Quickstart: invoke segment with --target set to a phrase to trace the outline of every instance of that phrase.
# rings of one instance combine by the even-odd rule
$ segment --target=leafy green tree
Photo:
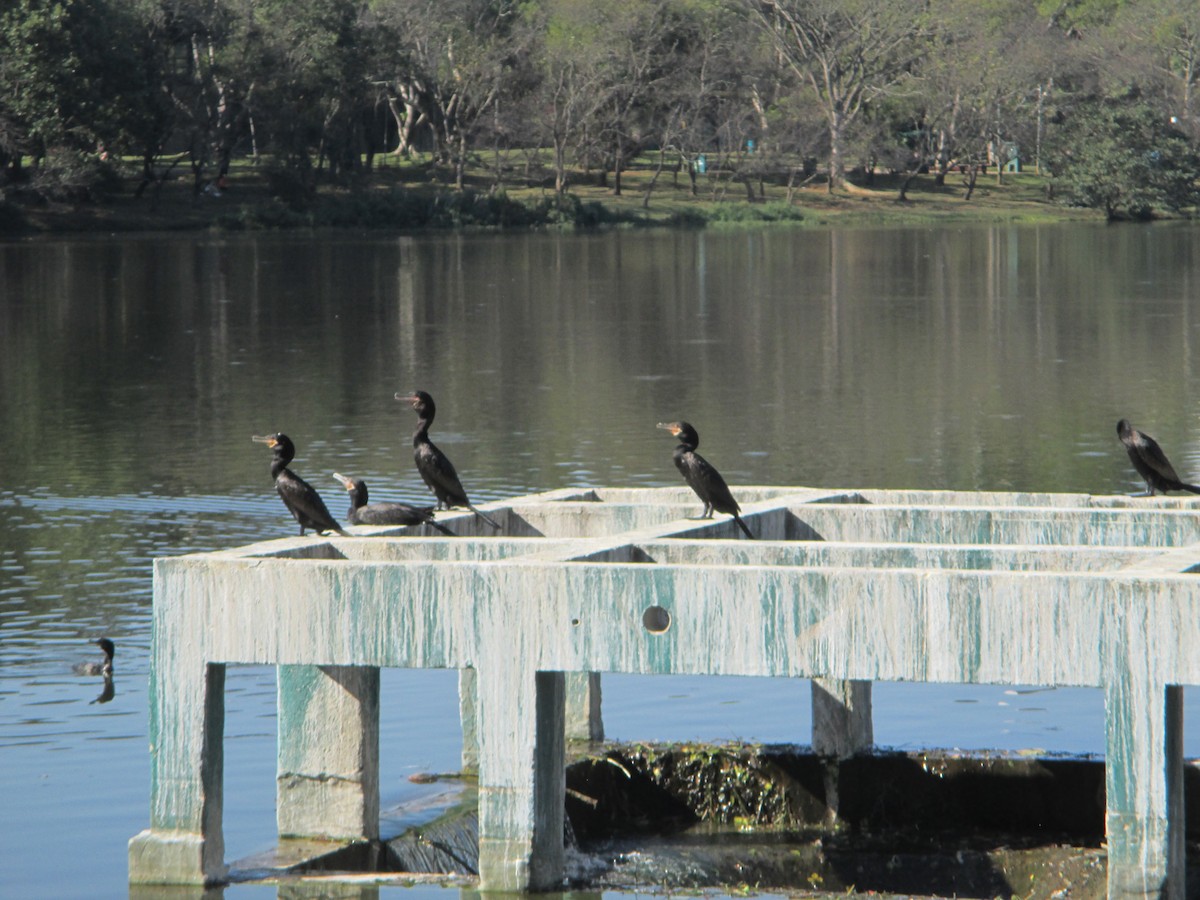
[[[23,153],[30,155],[43,174],[69,191],[89,191],[103,175],[101,160],[127,152],[140,153],[145,146],[160,144],[169,126],[169,115],[157,94],[163,58],[149,42],[149,33],[129,4],[107,0],[17,0],[0,12],[0,96],[4,97],[0,118],[7,135],[9,165]]]
[[[1132,0],[1038,0],[1037,11],[1048,19],[1050,23],[1066,34],[1077,37],[1088,33],[1093,29],[1110,23],[1119,10]]]
[[[277,159],[307,179],[327,169],[330,175],[358,168],[365,146],[362,111],[370,105],[371,36],[364,27],[359,4],[350,0],[308,0],[299,4],[283,0],[260,0],[249,5],[254,40],[262,50],[256,66],[239,80],[254,87],[245,94],[257,130]],[[233,74],[245,71],[244,66],[227,66]]]
[[[228,170],[233,152],[248,130],[248,100],[260,75],[258,68],[266,58],[248,9],[236,5],[237,0],[202,2],[195,0],[143,0],[152,29],[153,43],[164,48],[166,59],[157,89],[162,102],[167,102],[171,115],[170,139],[161,147],[161,157],[171,151],[174,159],[155,173],[146,165],[141,190],[153,182],[159,188],[176,164],[189,164],[193,191],[198,198],[205,183]]]
[[[1110,220],[1126,217],[1143,219],[1152,217],[1156,211],[1179,211],[1197,204],[1197,181],[1200,177],[1200,159],[1185,135],[1155,108],[1143,100],[1135,90],[1121,95],[1096,97],[1078,105],[1052,135],[1047,156],[1058,195],[1066,203],[1104,210]]]

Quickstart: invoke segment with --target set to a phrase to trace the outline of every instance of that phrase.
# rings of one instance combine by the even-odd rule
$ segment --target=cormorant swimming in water
[[[100,647],[104,654],[104,662],[94,662],[78,663],[73,667],[73,671],[78,674],[91,676],[100,675],[111,677],[113,670],[113,659],[115,652],[115,644],[105,636],[91,642]]]
[[[332,530],[343,536],[348,536],[330,513],[316,490],[287,467],[295,455],[294,444],[285,434],[278,433],[268,436],[253,436],[253,441],[267,444],[273,451],[271,470],[277,492],[300,526],[300,535],[304,534],[306,528],[313,528],[319,535]]]
[[[111,701],[115,696],[115,687],[112,672],[103,673],[103,684],[101,693],[94,698],[88,705],[99,704],[103,704]]]
[[[466,507],[498,531],[501,526],[471,504],[452,463],[445,455],[429,438],[428,431],[435,418],[436,406],[432,397],[424,391],[417,391],[412,394],[396,393],[395,399],[408,402],[418,415],[418,426],[413,436],[414,458],[419,473],[438,500],[438,508]]]
[[[1127,419],[1121,419],[1117,424],[1117,431],[1119,438],[1126,449],[1131,462],[1138,473],[1146,482],[1148,495],[1152,496],[1158,491],[1165,493],[1172,490],[1182,490],[1200,495],[1200,487],[1181,481],[1159,445],[1152,437],[1135,429]]]
[[[680,441],[674,451],[672,459],[687,483],[704,503],[704,508],[700,518],[712,518],[714,510],[731,515],[748,538],[754,539],[754,535],[740,516],[740,508],[722,476],[707,460],[696,452],[699,441],[698,433],[690,424],[684,421],[668,423],[658,423],[657,427],[668,431]]]
[[[433,520],[434,507],[417,507],[398,502],[368,503],[368,490],[364,480],[333,473],[335,477],[350,494],[351,504],[346,516],[348,523],[358,525],[414,525],[427,524],[446,535],[454,536],[454,532]]]

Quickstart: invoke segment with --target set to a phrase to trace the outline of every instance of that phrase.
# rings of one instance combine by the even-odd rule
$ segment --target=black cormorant
[[[740,508],[722,476],[706,459],[696,452],[699,441],[698,433],[688,422],[680,421],[669,423],[659,423],[657,427],[668,431],[680,441],[673,454],[674,463],[688,484],[702,501],[704,508],[700,518],[711,518],[714,510],[731,515],[747,537],[753,539],[754,535],[740,516]]]
[[[104,654],[104,662],[88,662],[76,664],[73,668],[74,672],[78,674],[91,676],[100,675],[111,677],[113,670],[113,659],[115,652],[115,644],[105,636],[91,642],[99,646]]]
[[[414,458],[420,475],[438,500],[438,508],[466,507],[498,531],[501,526],[471,504],[452,463],[445,455],[429,438],[428,431],[435,418],[436,406],[432,397],[424,391],[417,391],[411,394],[396,393],[395,398],[409,403],[418,416],[418,426],[413,436]]]
[[[1159,445],[1152,437],[1133,428],[1128,420],[1122,418],[1117,424],[1117,432],[1120,440],[1125,447],[1131,462],[1138,473],[1145,481],[1148,489],[1148,494],[1152,496],[1158,491],[1165,493],[1172,490],[1180,490],[1200,494],[1200,487],[1181,481]]]
[[[348,523],[358,525],[416,525],[427,524],[446,535],[454,536],[454,532],[434,520],[434,507],[418,507],[399,502],[386,502],[368,503],[369,494],[365,481],[355,478],[350,478],[339,473],[332,474],[350,494],[351,504],[346,516]]]
[[[267,444],[273,451],[271,470],[277,492],[300,526],[300,535],[304,534],[306,528],[311,528],[321,535],[330,530],[347,537],[346,533],[332,516],[316,490],[287,467],[295,455],[294,444],[285,434],[278,433],[268,436],[253,436],[253,441]]]
[[[115,696],[115,686],[113,677],[111,672],[103,674],[103,684],[101,692],[94,699],[89,702],[89,705],[109,703]]]

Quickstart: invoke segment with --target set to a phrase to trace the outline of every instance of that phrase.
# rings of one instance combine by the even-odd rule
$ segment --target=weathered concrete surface
[[[402,529],[359,529],[373,538],[295,538],[218,553],[156,561],[151,694],[151,829],[131,842],[130,881],[214,882],[223,876],[220,848],[221,693],[224,665],[244,663],[371,670],[382,666],[445,667],[474,671],[474,701],[464,698],[480,774],[480,883],[487,889],[548,889],[562,884],[561,749],[566,727],[564,673],[612,672],[780,676],[818,679],[840,711],[825,709],[814,743],[840,754],[869,740],[869,692],[836,683],[883,680],[1097,686],[1107,693],[1108,888],[1112,895],[1181,894],[1184,882],[1180,819],[1179,685],[1200,684],[1200,597],[1193,572],[1200,567],[1200,516],[1185,501],[1057,495],[852,491],[762,487],[735,491],[760,542],[740,541],[731,519],[688,521],[699,510],[686,489],[562,491],[488,508],[507,536],[478,538],[473,516],[443,517],[461,538],[412,538]],[[372,762],[359,752],[363,764],[335,763],[367,820]],[[340,728],[288,730],[307,745],[287,750],[300,760],[323,759]],[[182,833],[197,851],[178,856],[174,848]],[[327,766],[304,763],[306,777]]]
[[[277,687],[278,695],[277,820],[279,837],[313,837],[358,840],[378,838],[379,815],[379,669],[374,667],[329,667],[287,665],[278,667]]]

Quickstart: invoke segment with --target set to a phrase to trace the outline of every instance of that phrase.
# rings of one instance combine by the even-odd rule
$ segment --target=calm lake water
[[[1123,415],[1158,438],[1184,477],[1200,477],[1200,228],[1068,226],[946,229],[432,237],[308,236],[96,238],[0,244],[0,797],[0,896],[99,897],[126,894],[126,841],[148,824],[147,670],[153,558],[294,534],[295,527],[271,489],[268,452],[249,437],[281,429],[299,446],[295,466],[340,514],[345,505],[331,472],[361,475],[379,499],[425,498],[408,443],[416,419],[392,394],[421,387],[439,401],[434,438],[452,457],[476,502],[568,486],[658,486],[678,483],[660,420],[686,417],[701,431],[702,451],[732,483],[928,489],[1130,492],[1142,489],[1114,434]],[[882,745],[1102,751],[1102,698],[1094,690],[877,685],[875,736]],[[780,680],[606,677],[604,722],[611,738],[809,741],[808,684]],[[228,672],[225,828],[230,861],[265,848],[274,841],[275,673],[247,667]],[[457,769],[460,745],[455,672],[385,672],[381,800],[386,810],[420,793],[408,774]],[[100,680],[72,674],[71,664],[99,653],[88,641],[105,633],[117,642],[115,697],[99,704]],[[1189,715],[1186,752],[1200,756],[1200,716]],[[235,885],[230,898],[274,896],[274,890]]]

